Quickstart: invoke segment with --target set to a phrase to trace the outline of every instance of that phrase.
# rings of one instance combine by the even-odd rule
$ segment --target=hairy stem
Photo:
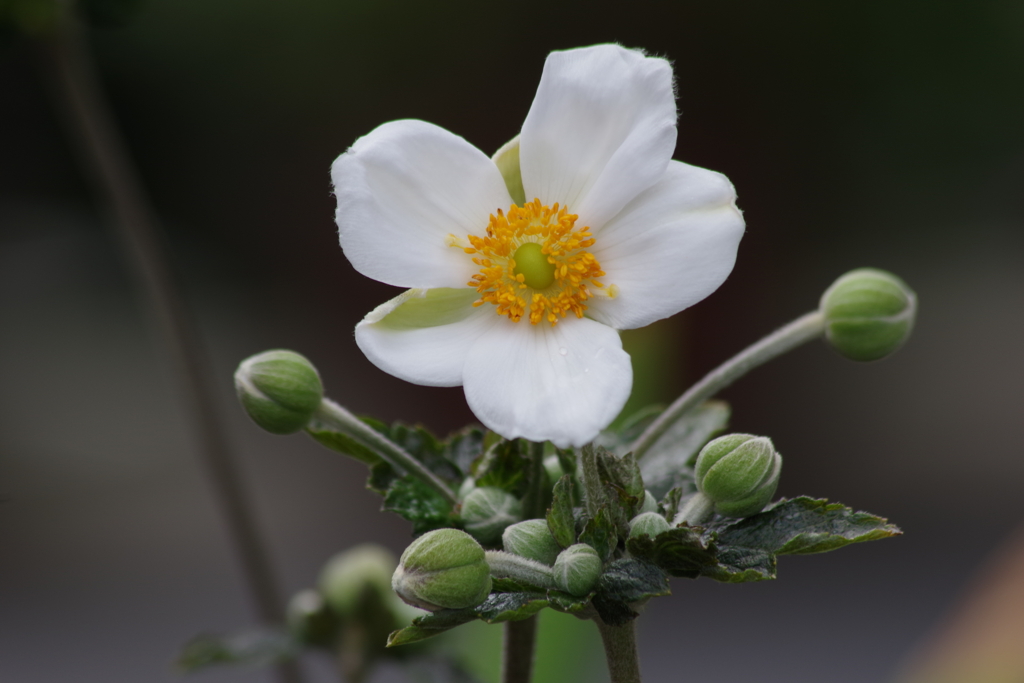
[[[751,370],[823,334],[824,330],[824,318],[818,310],[806,314],[757,342],[710,372],[681,396],[652,423],[629,448],[639,460],[646,452],[669,428],[677,420],[688,412],[708,399]]]
[[[492,576],[500,578],[511,578],[524,583],[541,588],[555,588],[554,576],[552,568],[539,562],[504,551],[488,550],[485,554],[486,561],[490,568]]]
[[[684,522],[692,526],[698,526],[709,520],[713,516],[714,510],[714,502],[702,492],[698,492],[690,497],[676,515],[672,521],[672,526],[678,526]]]
[[[611,683],[641,683],[640,671],[636,640],[636,620],[631,621],[624,625],[618,626],[612,626],[605,623],[598,617],[594,621],[600,633],[605,650],[610,676]]]
[[[42,48],[63,123],[103,209],[109,216],[124,255],[177,368],[187,414],[198,445],[197,450],[227,526],[260,618],[268,622],[283,623],[284,609],[268,554],[260,535],[219,418],[219,412],[207,362],[197,330],[178,291],[165,250],[163,233],[100,85],[93,58],[74,12],[73,2],[67,2],[62,19]],[[278,665],[278,679],[292,683],[302,680],[294,662]]]
[[[367,425],[346,409],[329,399],[324,398],[314,415],[325,423],[354,438],[370,448],[381,458],[397,469],[417,477],[440,494],[454,506],[458,502],[455,494],[448,485],[405,450]]]

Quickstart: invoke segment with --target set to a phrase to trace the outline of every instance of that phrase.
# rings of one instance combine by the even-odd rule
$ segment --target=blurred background
[[[833,279],[855,266],[878,266],[902,276],[920,295],[919,322],[909,344],[893,358],[869,366],[850,363],[817,342],[757,371],[723,393],[734,409],[732,430],[770,435],[786,459],[780,495],[818,495],[884,516],[902,526],[906,536],[817,557],[782,557],[777,581],[738,586],[675,579],[672,597],[653,601],[640,623],[642,661],[648,680],[712,682],[894,681],[943,631],[1024,518],[1024,5],[1020,1],[872,0],[857,3],[601,1],[142,0],[115,4],[89,32],[104,88],[168,236],[170,258],[210,356],[223,420],[286,594],[313,584],[323,562],[338,550],[372,539],[400,552],[411,538],[407,522],[379,511],[380,499],[364,490],[365,468],[300,437],[271,437],[249,422],[233,399],[232,372],[242,358],[270,347],[294,348],[317,363],[330,396],[357,413],[427,425],[441,435],[473,420],[460,390],[414,387],[377,371],[356,348],[351,330],[364,314],[396,291],[356,274],[337,246],[328,173],[330,162],[360,136],[389,119],[420,118],[442,125],[490,154],[519,131],[549,51],[604,42],[640,47],[674,61],[681,115],[676,159],[723,172],[735,183],[748,228],[733,275],[716,294],[675,318],[624,336],[638,375],[634,405],[672,399],[714,365],[810,308]],[[181,404],[180,383],[63,129],[37,41],[7,24],[0,49],[0,677],[12,683],[172,681],[171,663],[180,644],[200,631],[230,630],[256,621]],[[540,680],[601,681],[606,673],[588,624],[556,614],[541,622]],[[457,631],[474,671],[495,679],[498,626]],[[222,669],[193,676],[198,683],[271,680],[263,671]],[[332,681],[330,662],[305,660],[309,681]]]

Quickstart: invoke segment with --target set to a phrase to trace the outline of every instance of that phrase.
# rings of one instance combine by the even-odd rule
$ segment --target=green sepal
[[[529,470],[528,445],[522,440],[504,440],[491,447],[473,467],[477,487],[493,487],[501,489],[519,498],[525,494],[529,484],[527,474]]]
[[[573,512],[572,495],[574,484],[571,476],[566,474],[554,485],[552,505],[547,514],[547,520],[550,531],[560,546],[566,548],[576,542],[575,520]]]
[[[588,520],[579,536],[578,542],[587,544],[597,552],[602,562],[606,562],[610,559],[617,548],[618,535],[606,507],[601,507],[596,515]]]
[[[216,665],[238,665],[261,666],[288,661],[297,658],[302,646],[293,635],[283,629],[263,628],[253,628],[235,633],[225,634],[202,634],[191,639],[183,646],[174,666],[184,673],[191,673]]]
[[[654,538],[645,535],[632,537],[627,542],[627,548],[633,556],[656,565],[664,570],[671,576],[685,578],[696,578],[718,564],[718,549],[714,540],[702,538],[703,529],[687,526],[682,526],[663,532]]]
[[[650,447],[641,460],[641,470],[646,487],[658,499],[675,487],[682,487],[686,493],[693,491],[693,464],[703,446],[726,428],[731,412],[727,403],[720,401],[707,401],[684,415],[670,426],[668,430]]]
[[[636,558],[623,558],[613,562],[606,567],[598,582],[592,603],[601,618],[606,624],[614,626],[622,625],[634,619],[639,615],[634,606],[651,598],[670,594],[668,578],[664,571],[653,564]]]

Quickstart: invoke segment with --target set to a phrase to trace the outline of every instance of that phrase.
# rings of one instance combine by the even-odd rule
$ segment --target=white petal
[[[468,351],[483,332],[502,320],[490,306],[472,307],[479,295],[474,289],[456,289],[410,290],[378,307],[356,326],[355,335],[357,344],[371,362],[384,371],[403,380],[427,386],[457,386],[462,384],[463,368]]]
[[[671,67],[667,61],[614,45],[602,45],[550,54],[546,61],[538,91],[522,129],[520,153],[523,183],[528,201],[538,197],[546,206],[558,202],[580,216],[580,224],[598,229],[628,202],[659,179],[674,151],[676,136],[676,113]]]
[[[535,441],[549,440],[559,447],[580,446],[589,442],[617,416],[628,398],[632,383],[632,371],[629,357],[622,349],[618,333],[606,326],[589,319],[565,318],[556,325],[502,322],[483,333],[475,342],[466,359],[464,374],[464,388],[469,406],[484,425],[507,438],[522,437]]]
[[[463,240],[469,234],[481,234],[487,227],[489,216],[500,208],[507,210],[511,200],[501,175],[492,160],[462,138],[430,123],[412,120],[387,122],[359,140],[345,153],[338,157],[332,167],[332,178],[338,202],[336,217],[342,250],[361,274],[386,283],[405,287],[464,287],[477,268],[467,254],[445,241],[450,233]]]
[[[719,173],[673,161],[661,181],[640,195],[596,235],[592,251],[607,275],[600,279],[608,286],[615,285],[618,291],[616,298],[596,297],[590,301],[587,315],[619,330],[640,327],[685,309],[709,295],[723,283],[733,268],[740,239],[744,231],[744,220],[735,205],[735,191],[726,177]]]

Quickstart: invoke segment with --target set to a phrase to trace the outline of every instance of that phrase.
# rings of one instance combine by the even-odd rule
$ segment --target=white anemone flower
[[[341,247],[357,271],[378,281],[411,289],[373,310],[355,329],[357,345],[376,366],[401,379],[427,386],[463,386],[469,406],[483,424],[504,437],[553,442],[557,447],[580,446],[592,440],[622,409],[632,389],[632,365],[620,342],[619,330],[642,327],[685,309],[715,291],[731,272],[744,225],[731,184],[724,175],[671,160],[676,141],[676,109],[671,66],[667,61],[613,44],[551,53],[545,63],[538,91],[519,135],[491,158],[457,135],[424,121],[404,120],[385,123],[360,139],[334,162],[332,169]]]

